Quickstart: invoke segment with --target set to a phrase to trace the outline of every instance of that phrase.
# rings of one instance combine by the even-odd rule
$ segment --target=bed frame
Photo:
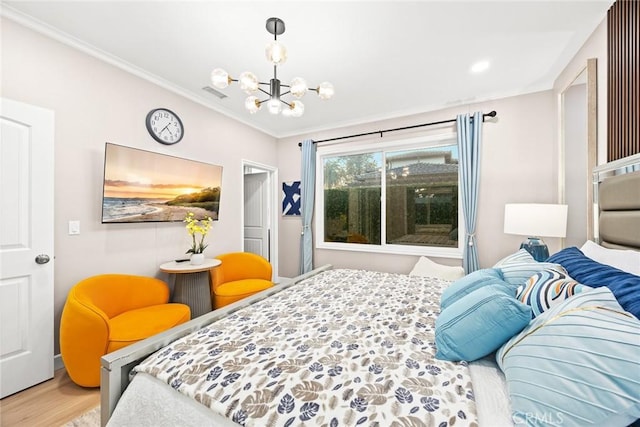
[[[122,394],[129,384],[129,374],[132,368],[149,355],[172,342],[232,313],[299,283],[299,282],[324,271],[332,269],[332,265],[325,265],[307,273],[285,281],[270,288],[238,301],[223,308],[218,309],[161,333],[121,349],[105,355],[101,358],[101,403],[101,425],[105,426],[112,414]]]
[[[595,241],[607,247],[640,250],[640,154],[596,167],[593,172],[594,194],[594,223]],[[164,332],[104,356],[101,360],[101,425],[105,426],[122,394],[129,384],[129,373],[134,366],[150,354],[178,339],[234,312],[273,295],[323,271],[332,269],[332,265],[326,265],[222,308],[211,312]]]
[[[594,210],[594,240],[601,245],[610,248],[640,250],[640,154],[631,156],[596,167],[593,172]]]

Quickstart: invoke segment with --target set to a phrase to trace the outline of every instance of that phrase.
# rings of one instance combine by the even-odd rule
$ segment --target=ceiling
[[[552,88],[554,81],[599,24],[605,19],[611,0],[495,1],[296,1],[282,2],[260,1],[2,1],[2,15],[70,44],[275,137],[282,137],[342,126],[396,117]],[[277,40],[288,48],[288,61],[278,68],[278,76],[285,85],[294,77],[304,77],[311,87],[327,80],[334,85],[336,94],[331,100],[322,101],[313,91],[304,96],[305,114],[298,118],[273,116],[264,109],[253,116],[244,109],[245,93],[235,84],[221,91],[228,96],[221,100],[201,88],[211,86],[209,75],[214,67],[224,68],[234,79],[243,71],[253,71],[261,81],[269,81],[274,71],[265,58],[264,47],[274,37],[264,29],[268,17],[279,17],[285,22],[286,30]],[[471,65],[481,60],[490,61],[489,69],[481,73],[470,73]]]

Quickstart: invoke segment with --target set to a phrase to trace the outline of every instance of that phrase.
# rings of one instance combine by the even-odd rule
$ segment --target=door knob
[[[49,262],[50,261],[50,257],[48,255],[44,254],[39,254],[41,255],[36,256],[35,261],[37,264],[45,264]]]

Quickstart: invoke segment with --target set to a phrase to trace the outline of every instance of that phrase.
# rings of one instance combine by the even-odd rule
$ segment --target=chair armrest
[[[87,387],[95,387],[100,385],[100,357],[106,353],[109,337],[109,320],[105,313],[94,305],[76,299],[72,288],[63,310],[60,326],[60,343],[61,355],[67,371],[72,380],[79,385]]]

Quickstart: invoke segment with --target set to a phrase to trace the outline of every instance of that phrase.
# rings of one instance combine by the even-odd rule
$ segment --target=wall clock
[[[173,112],[164,108],[158,108],[150,111],[146,117],[146,127],[151,136],[160,143],[169,145],[177,143],[181,140],[184,134],[184,128],[181,119]]]

